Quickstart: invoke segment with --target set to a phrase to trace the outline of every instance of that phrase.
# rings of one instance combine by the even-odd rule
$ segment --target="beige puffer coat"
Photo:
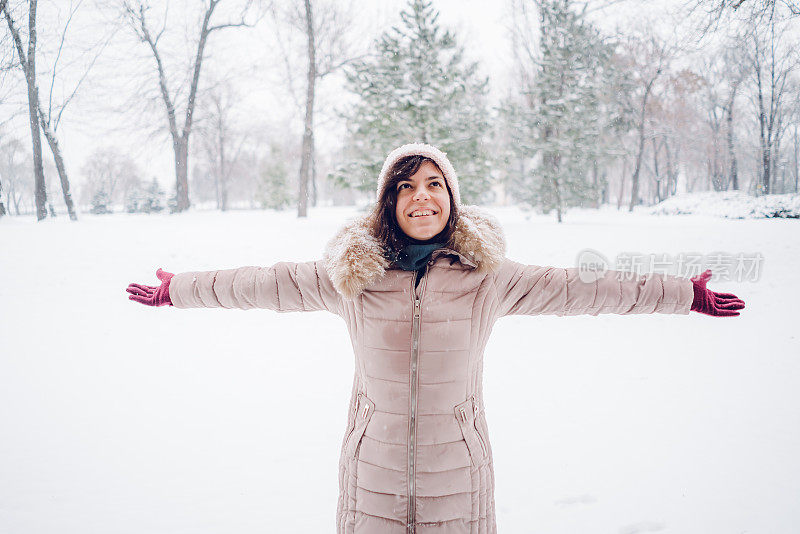
[[[576,269],[524,265],[504,258],[505,242],[499,223],[490,215],[475,206],[461,206],[452,248],[434,250],[422,280],[415,289],[415,272],[388,268],[380,243],[369,233],[365,218],[355,219],[341,229],[327,246],[324,260],[300,263],[282,262],[271,266],[176,274],[170,283],[170,297],[175,307],[265,308],[281,312],[326,310],[343,317],[348,327],[355,356],[355,374],[347,426],[341,448],[337,532],[363,534],[496,533],[492,450],[484,407],[482,383],[482,355],[494,322],[503,315],[677,313],[688,314],[693,297],[692,281],[667,275],[646,275],[620,282],[613,270],[592,284],[580,281]]]

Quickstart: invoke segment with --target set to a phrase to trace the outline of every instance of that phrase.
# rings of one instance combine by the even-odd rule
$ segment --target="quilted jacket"
[[[338,534],[416,534],[496,533],[492,449],[484,406],[482,379],[483,352],[495,320],[506,315],[553,315],[664,313],[688,314],[693,297],[691,280],[655,273],[622,280],[612,270],[592,283],[582,282],[576,269],[521,264],[505,257],[505,241],[499,222],[479,207],[462,205],[451,246],[435,250],[416,289],[416,272],[392,268],[385,258],[381,244],[369,233],[366,216],[349,221],[331,239],[321,260],[297,263],[284,261],[267,267],[250,266],[227,270],[177,273],[170,283],[170,297],[175,307],[264,308],[280,312],[325,310],[343,318],[348,328],[355,357],[355,373],[339,463],[339,494],[336,520]]]

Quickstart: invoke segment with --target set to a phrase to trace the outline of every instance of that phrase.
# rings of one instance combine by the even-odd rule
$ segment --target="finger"
[[[155,292],[156,291],[148,286],[134,286],[130,289],[134,289],[146,296],[152,296]]]
[[[129,287],[135,287],[144,291],[153,291],[158,288],[155,287],[157,286],[152,286],[141,284],[135,283],[131,283],[133,284],[129,284]]]
[[[743,300],[737,297],[726,297],[728,298],[722,297],[716,297],[715,300],[719,302],[727,302],[742,301],[743,303]]]
[[[715,305],[715,309],[722,310],[735,310],[742,309],[745,307],[744,303],[727,303],[729,304]]]
[[[739,316],[740,314],[739,312],[726,310],[721,310],[718,312],[718,316],[726,317]]]
[[[738,305],[744,307],[745,303],[743,300],[739,299],[733,299],[735,300],[731,300],[718,302],[719,305]]]
[[[720,305],[724,305],[729,304],[736,303],[744,305],[744,301],[740,299],[736,298],[732,299],[723,299],[715,298],[715,304]]]
[[[129,293],[133,295],[144,297],[150,297],[151,295],[145,291],[141,289],[134,287],[129,287],[125,289]]]

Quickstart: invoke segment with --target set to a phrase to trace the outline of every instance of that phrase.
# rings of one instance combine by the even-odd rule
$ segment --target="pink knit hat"
[[[454,203],[457,207],[461,204],[458,181],[456,173],[446,154],[434,146],[422,143],[409,143],[401,146],[391,151],[387,157],[384,163],[378,179],[377,194],[378,201],[387,181],[387,175],[392,166],[400,159],[407,156],[418,155],[430,158],[436,163],[441,170],[453,196]]]

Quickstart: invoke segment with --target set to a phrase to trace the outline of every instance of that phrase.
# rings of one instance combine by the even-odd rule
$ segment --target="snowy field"
[[[177,272],[317,259],[330,235],[355,209],[317,208],[303,221],[290,212],[191,212],[180,215],[83,215],[77,225],[62,217],[36,224],[32,218],[0,218],[0,532],[11,534],[229,534],[334,532],[339,450],[344,433],[354,362],[345,326],[338,317],[325,313],[279,314],[266,310],[149,308],[128,300],[125,288],[129,282],[156,284],[156,268]],[[560,226],[551,218],[507,208],[493,210],[506,228],[509,258],[530,263],[573,267],[579,250],[591,247],[610,258],[619,253],[760,252],[765,257],[759,281],[710,281],[712,290],[737,293],[748,305],[739,318],[719,319],[696,314],[582,317],[505,317],[496,323],[485,357],[485,388],[488,423],[495,456],[497,521],[500,533],[573,534],[796,534],[800,529],[800,345],[798,334],[800,223],[795,220],[730,220],[709,217],[571,211]]]

